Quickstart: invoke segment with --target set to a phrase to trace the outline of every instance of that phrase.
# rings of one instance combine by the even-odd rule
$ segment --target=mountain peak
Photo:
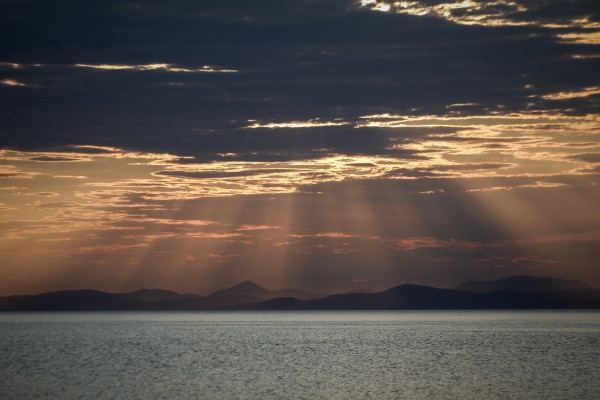
[[[265,289],[250,280],[246,280],[232,287],[233,288],[257,288],[265,290]]]
[[[268,294],[270,291],[260,286],[249,280],[247,280],[229,288],[217,291],[209,295],[209,297],[215,297],[231,295],[237,296],[242,295],[249,295],[261,297],[259,296],[263,295]]]

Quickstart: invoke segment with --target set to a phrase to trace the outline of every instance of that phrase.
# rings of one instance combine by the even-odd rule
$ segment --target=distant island
[[[600,290],[579,281],[539,277],[515,276],[509,278],[491,281],[467,281],[451,289],[446,289],[410,284],[400,285],[377,293],[317,294],[294,289],[268,290],[250,281],[246,281],[230,288],[218,291],[206,296],[194,294],[181,294],[166,290],[144,289],[129,293],[109,293],[93,290],[73,290],[27,295],[0,297],[0,311],[61,311],[180,310],[458,310],[519,309],[600,309]]]

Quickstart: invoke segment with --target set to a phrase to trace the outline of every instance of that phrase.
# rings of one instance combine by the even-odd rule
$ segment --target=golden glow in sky
[[[95,289],[113,292],[152,288],[205,294],[249,279],[268,288],[296,288],[317,292],[382,289],[409,282],[449,288],[466,280],[486,280],[521,275],[561,277],[600,286],[600,78],[600,19],[590,2],[499,0],[382,1],[186,2],[5,2],[0,20],[4,35],[0,71],[0,296],[70,289]]]
[[[104,277],[107,288],[129,289],[130,278],[140,279],[138,269],[155,256],[166,255],[180,275],[165,277],[157,270],[147,276],[169,282],[172,288],[190,290],[183,273],[193,264],[199,268],[194,274],[207,273],[225,262],[238,278],[247,277],[266,256],[285,264],[296,254],[300,259],[316,254],[345,257],[362,249],[361,258],[373,253],[413,252],[436,249],[455,252],[484,251],[492,255],[501,247],[512,248],[510,259],[530,260],[532,266],[560,264],[546,254],[525,255],[515,249],[534,247],[557,240],[537,228],[552,221],[545,210],[536,210],[519,196],[522,190],[575,188],[578,183],[597,182],[600,153],[600,122],[596,116],[509,115],[446,117],[381,114],[335,123],[353,129],[366,127],[390,130],[387,148],[405,152],[400,155],[342,155],[325,151],[320,159],[261,162],[220,160],[202,164],[178,155],[126,151],[117,147],[95,146],[76,146],[58,151],[2,151],[0,159],[0,215],[1,255],[23,267],[18,273],[11,268],[2,270],[5,293],[45,286],[39,274],[70,274],[68,266],[86,263],[110,270],[111,278]],[[395,237],[369,208],[377,205],[359,182],[414,182],[408,196],[426,198],[447,195],[449,182],[456,182],[451,189],[472,197],[510,231],[532,239],[491,243],[418,236],[419,229],[405,227],[408,237]],[[269,196],[301,195],[306,188],[337,183],[351,191],[339,199],[349,204],[337,206],[345,212],[341,221],[336,212],[328,216],[334,206],[328,195],[311,194],[324,210],[323,217],[332,219],[324,231],[303,228],[296,218],[310,218],[310,207],[303,211],[284,197],[269,200]],[[405,197],[384,200],[399,209],[403,224],[418,224],[419,216]],[[575,192],[562,200],[599,217],[592,199]],[[264,124],[255,121],[256,127],[284,129],[278,135],[286,135],[286,128],[295,128],[299,122]],[[253,198],[273,204],[266,211],[244,211]],[[259,275],[271,274],[270,282],[285,284],[285,268],[275,273],[274,266]],[[408,138],[402,130],[417,127],[425,132]],[[247,268],[233,267],[240,259],[249,260]],[[203,198],[212,211],[193,202]],[[581,241],[597,240],[597,234],[584,236]],[[431,263],[453,258],[434,256]],[[500,257],[495,262],[502,266],[507,261]],[[450,130],[437,133],[439,126]],[[491,198],[488,193],[505,193]],[[579,241],[577,234],[568,241]],[[224,203],[223,196],[232,198]]]

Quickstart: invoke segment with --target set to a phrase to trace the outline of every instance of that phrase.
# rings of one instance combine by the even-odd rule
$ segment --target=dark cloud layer
[[[465,26],[437,18],[371,11],[354,1],[226,2],[143,2],[138,4],[118,2],[53,2],[21,1],[4,3],[1,17],[3,44],[0,50],[0,77],[31,86],[1,86],[3,145],[25,148],[38,145],[82,144],[111,145],[157,151],[162,150],[201,157],[225,141],[250,145],[263,141],[263,133],[240,131],[246,120],[273,121],[343,118],[386,112],[441,115],[450,111],[446,106],[463,103],[477,104],[461,111],[475,113],[522,111],[528,109],[559,109],[582,114],[599,112],[598,96],[560,100],[543,100],[542,95],[598,85],[599,58],[575,59],[570,56],[595,51],[596,46],[560,43],[549,29],[537,26]],[[93,69],[76,65],[149,65],[158,63],[170,64],[172,69]],[[362,132],[347,142],[334,138],[324,145],[339,153],[354,152],[343,145],[370,133]],[[207,65],[240,71],[236,73],[182,72],[173,68],[193,70]],[[297,144],[297,135],[283,135],[278,139],[287,149]],[[537,7],[542,18],[554,8],[544,3]],[[320,135],[308,147],[317,147],[324,134],[310,132],[306,136]],[[585,10],[588,4],[578,3],[570,8]],[[225,140],[209,133],[229,133]],[[259,145],[258,152],[271,153]],[[18,63],[19,69],[5,63]]]

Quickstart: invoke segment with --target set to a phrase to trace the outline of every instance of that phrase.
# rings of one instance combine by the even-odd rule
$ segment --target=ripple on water
[[[86,399],[109,398],[394,398],[594,398],[600,391],[600,312],[337,312],[128,313],[0,313],[0,357],[0,398],[81,398]]]

